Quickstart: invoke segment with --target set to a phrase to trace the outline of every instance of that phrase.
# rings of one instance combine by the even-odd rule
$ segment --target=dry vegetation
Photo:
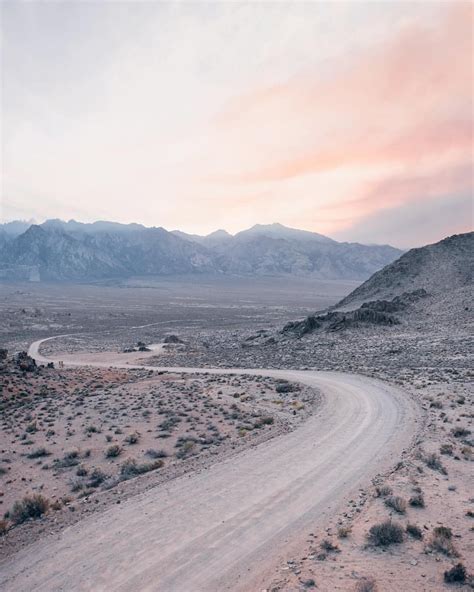
[[[90,501],[95,496],[137,476],[152,473],[163,479],[192,468],[204,458],[213,459],[222,454],[231,453],[288,430],[311,413],[316,401],[315,393],[305,387],[262,377],[240,376],[183,375],[143,370],[122,370],[85,368],[69,369],[35,367],[26,355],[0,360],[1,384],[0,423],[0,502],[4,515],[1,527],[4,532],[24,522],[65,508],[76,510],[78,501]]]

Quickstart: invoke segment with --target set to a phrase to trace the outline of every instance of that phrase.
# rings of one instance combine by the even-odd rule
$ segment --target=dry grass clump
[[[27,458],[32,459],[40,458],[43,457],[51,455],[51,452],[50,452],[45,448],[43,446],[32,451],[28,454],[27,453]]]
[[[439,526],[434,529],[427,547],[427,551],[439,552],[449,557],[456,557],[459,555],[452,541],[452,531],[449,527]]]
[[[159,450],[152,449],[148,449],[145,454],[150,457],[155,459],[162,458],[166,458],[168,455],[166,451],[161,449]]]
[[[409,498],[409,505],[413,507],[425,508],[425,504],[424,497],[422,493],[418,493]]]
[[[346,538],[350,535],[352,530],[350,526],[342,526],[338,528],[337,535],[340,538]]]
[[[433,470],[439,471],[441,473],[445,475],[447,474],[447,470],[442,463],[438,455],[434,453],[430,453],[423,458],[423,460],[427,466]]]
[[[369,543],[375,546],[388,546],[392,544],[398,544],[403,542],[403,534],[404,532],[402,526],[389,520],[375,525],[371,527],[367,536]]]
[[[407,506],[407,501],[399,496],[390,496],[384,500],[385,505],[400,514],[405,514]]]
[[[126,480],[162,467],[164,463],[162,460],[157,460],[153,462],[147,463],[138,464],[135,459],[127,459],[121,466],[120,474],[121,480]]]
[[[356,592],[377,592],[378,588],[375,580],[371,577],[364,577],[356,583],[354,590]]]
[[[411,523],[408,523],[406,527],[406,531],[409,535],[418,540],[421,540],[423,537],[423,533],[421,529],[416,525]]]
[[[113,445],[112,445],[106,449],[105,454],[106,458],[113,458],[117,457],[121,454],[123,449],[117,444]]]
[[[384,485],[376,487],[376,496],[379,497],[385,497],[389,495],[392,495],[393,491],[390,486]]]
[[[140,438],[140,434],[137,432],[135,432],[130,434],[125,438],[125,442],[129,444],[130,445],[132,445],[137,444]]]
[[[14,524],[18,525],[30,519],[35,519],[40,517],[45,513],[46,513],[49,507],[49,501],[44,497],[39,494],[35,494],[31,496],[26,496],[21,500],[15,502],[12,509],[8,514],[8,516]]]

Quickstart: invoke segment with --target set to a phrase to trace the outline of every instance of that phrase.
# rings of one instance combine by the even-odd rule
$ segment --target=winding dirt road
[[[251,592],[262,590],[275,568],[310,532],[319,530],[358,488],[376,474],[390,468],[409,444],[416,429],[418,408],[405,393],[383,382],[355,375],[331,372],[272,370],[165,368],[159,369],[195,372],[258,374],[296,381],[319,388],[324,395],[320,410],[292,433],[278,437],[200,472],[189,474],[146,492],[67,528],[59,535],[50,536],[24,549],[0,565],[0,588],[14,592],[92,591],[212,592],[227,590]],[[42,363],[52,360],[39,355],[40,341],[30,346],[30,354]],[[107,361],[87,364],[129,367],[148,367]],[[83,360],[69,358],[66,365],[85,365]]]

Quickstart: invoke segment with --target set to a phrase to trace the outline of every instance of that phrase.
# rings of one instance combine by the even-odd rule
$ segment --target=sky
[[[451,234],[473,230],[473,3],[442,1],[213,2],[5,1],[1,4],[1,153],[0,220],[57,218],[90,221],[101,219],[140,223],[204,234],[222,227],[233,233],[257,223],[277,223],[322,233],[337,239],[409,247],[433,242]]]

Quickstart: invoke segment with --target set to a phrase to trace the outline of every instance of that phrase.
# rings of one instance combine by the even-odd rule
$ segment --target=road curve
[[[416,428],[418,408],[405,393],[381,381],[353,375],[333,372],[239,369],[200,369],[175,368],[176,371],[257,374],[294,380],[321,389],[324,397],[319,411],[293,432],[273,439],[202,471],[183,476],[85,519],[63,531],[31,545],[0,564],[0,588],[14,592],[105,591],[202,592],[262,590],[264,580],[288,552],[290,546],[305,538],[308,532],[323,527],[348,497],[370,478],[393,465],[411,440]],[[52,360],[39,355],[40,341],[30,347],[30,354],[43,363]],[[68,365],[78,365],[84,362],[68,361]],[[113,366],[131,367],[122,363]]]

